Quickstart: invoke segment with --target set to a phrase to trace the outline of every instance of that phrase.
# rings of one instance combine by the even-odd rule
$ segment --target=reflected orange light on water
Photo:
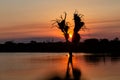
[[[5,54],[4,52],[4,56],[1,52],[0,58],[0,62],[1,66],[0,71],[0,76],[1,80],[15,80],[13,79],[20,80],[51,80],[45,78],[53,77],[57,75],[61,77],[62,78],[64,78],[66,74],[69,58],[69,53],[40,53],[42,54],[35,53],[31,54],[33,53],[28,54],[28,53],[21,54],[21,53],[14,54],[10,53],[13,55]],[[110,76],[112,79],[110,80],[113,80],[118,77],[118,79],[116,80],[119,80],[119,68],[120,64],[118,63],[116,63],[116,65],[111,64],[111,62],[110,61],[106,62],[107,64],[103,63],[105,62],[100,62],[96,64],[97,63],[91,64],[89,61],[89,64],[86,60],[87,57],[83,56],[85,55],[81,53],[82,54],[73,53],[72,60],[73,67],[74,69],[77,68],[82,73],[81,77],[86,78],[83,80],[90,80],[88,79],[94,80],[92,79],[98,80],[96,79],[107,80],[104,78],[108,78],[106,79],[109,80],[109,77],[106,76]],[[70,75],[72,75],[73,71],[71,68],[71,63],[69,64],[70,68]],[[93,61],[93,56],[92,59]],[[113,73],[114,72],[116,73]]]
[[[73,67],[76,67],[78,63],[78,62],[77,58],[75,54],[74,55],[73,53],[72,58]],[[68,52],[67,56],[68,58],[67,59],[67,63],[69,60],[70,54]]]

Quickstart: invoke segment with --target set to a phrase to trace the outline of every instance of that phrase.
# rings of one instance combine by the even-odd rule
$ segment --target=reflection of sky
[[[117,31],[120,30],[119,26],[120,24],[120,15],[119,17],[120,9],[120,4],[119,6],[120,0],[78,0],[69,1],[65,0],[59,0],[61,1],[55,0],[13,0],[0,0],[0,39],[7,38],[16,38],[34,37],[53,36],[57,36],[61,37],[62,35],[62,33],[58,32],[60,30],[55,30],[50,28],[52,23],[51,20],[52,20],[59,17],[64,11],[68,12],[68,21],[72,22],[74,10],[76,9],[81,13],[85,15],[84,18],[86,25],[90,30],[91,28],[91,35],[93,36],[89,36],[85,33],[87,32],[80,32],[85,35],[82,37],[100,37],[101,34],[102,36],[103,37],[111,38],[118,37],[120,33]],[[107,35],[102,35],[103,34],[99,33],[99,26],[101,29],[100,33],[101,32]],[[99,22],[102,22],[106,24],[99,24]],[[114,33],[116,34],[114,35],[113,35],[109,37],[109,35],[113,34]],[[119,22],[116,24],[112,23],[114,22]],[[90,34],[89,31],[88,34]],[[40,26],[35,26],[38,25]],[[112,32],[111,30],[112,27]],[[54,34],[57,33],[59,34]],[[92,21],[92,25],[91,23]],[[94,29],[95,27],[95,31]],[[111,28],[108,28],[109,27]]]
[[[54,54],[50,53],[43,54],[35,53],[23,53],[25,54],[19,53],[15,54],[5,53],[7,54],[3,53],[3,55],[1,52],[0,57],[0,66],[1,64],[0,73],[0,80],[34,80],[38,79],[43,80],[48,76],[58,74],[62,74],[63,77],[65,77],[65,73],[67,68],[67,61],[68,61],[67,53],[63,53],[59,54],[53,53]],[[101,60],[102,58],[96,57],[101,61],[96,64],[96,62],[90,61],[86,62],[84,55],[78,54],[74,54],[73,59],[73,66],[80,69],[82,73],[82,78],[84,78],[86,80],[118,80],[120,79],[119,74],[120,74],[120,70],[119,69],[120,65],[119,61],[117,61],[111,62],[111,58],[110,57],[106,57],[106,59],[107,59],[105,63]],[[90,56],[89,59],[91,58]],[[93,56],[92,59],[93,61]]]

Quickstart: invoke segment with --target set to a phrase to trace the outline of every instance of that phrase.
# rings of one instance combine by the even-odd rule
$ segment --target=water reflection
[[[89,78],[86,79],[85,74],[83,79],[83,71],[82,73],[83,69],[81,72],[80,67],[78,68],[75,67],[73,63],[76,61],[72,59],[74,59],[73,56],[69,56],[68,59],[66,71],[65,75],[63,77],[63,74],[56,75],[52,75],[49,79],[46,80],[89,80]],[[90,68],[89,64],[92,63],[93,65],[97,65],[102,63],[106,64],[107,62],[107,65],[109,61],[112,63],[119,62],[120,60],[120,56],[106,55],[81,55],[83,56],[86,63],[88,64],[89,68]],[[77,60],[79,59],[82,60],[80,59],[81,57],[80,55],[79,57],[78,55]],[[92,71],[88,70],[88,72],[86,69],[87,73],[90,73]],[[100,68],[101,71],[103,69]],[[105,65],[108,67],[110,66]],[[98,72],[102,73],[100,71]],[[78,64],[80,64],[79,62]],[[86,73],[85,71],[84,73]],[[91,76],[93,76],[92,74]]]
[[[117,55],[84,55],[84,58],[87,63],[92,63],[97,65],[98,64],[101,62],[105,62],[104,63],[111,60],[111,62],[116,63],[114,62],[119,62],[120,60],[120,56],[119,55],[115,56]]]
[[[84,58],[87,63],[99,64],[97,63],[101,62],[105,62],[106,60],[105,56],[103,55],[85,55]]]
[[[68,57],[67,58],[66,53],[59,53],[61,54],[55,53],[35,53],[23,54],[19,53],[15,54],[10,54],[8,53],[6,54],[2,53],[4,54],[0,54],[0,80],[120,80],[120,57],[118,54],[117,56],[113,55],[90,55],[83,53],[85,54],[79,53],[81,54],[74,53],[72,57]],[[92,66],[91,64],[92,62]]]
[[[114,62],[119,62],[120,60],[120,55],[111,55],[111,61]]]
[[[69,56],[68,59],[67,67],[65,77],[61,78],[63,77],[60,77],[60,75],[55,76],[57,75],[53,75],[53,77],[48,80],[83,80],[81,78],[82,74],[80,69],[74,67],[73,62],[73,58],[72,57],[74,56]]]

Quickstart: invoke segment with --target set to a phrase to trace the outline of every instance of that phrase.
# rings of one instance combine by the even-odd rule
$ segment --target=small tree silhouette
[[[58,23],[57,24],[57,28],[61,30],[63,33],[66,40],[66,42],[68,45],[69,55],[67,68],[66,73],[65,79],[60,79],[62,78],[58,77],[57,76],[52,78],[51,80],[77,80],[81,80],[81,71],[78,69],[73,67],[72,58],[72,51],[73,45],[76,46],[77,46],[77,45],[79,42],[81,38],[78,32],[82,29],[84,29],[84,22],[82,22],[82,19],[81,19],[83,15],[77,13],[79,12],[75,11],[74,14],[74,24],[75,24],[73,32],[72,42],[69,41],[69,35],[68,31],[70,27],[68,25],[66,21],[67,14],[65,11],[64,15],[65,13],[64,19],[61,15],[60,19],[52,20],[56,22],[52,24]],[[70,76],[70,70],[69,65],[71,65],[72,69],[73,77],[75,78],[72,79]]]
[[[66,40],[66,43],[70,44],[69,45],[69,51],[70,57],[72,57],[72,53],[71,49],[72,51],[72,46],[75,45],[77,45],[79,42],[81,38],[79,33],[78,33],[81,29],[85,29],[84,25],[86,24],[82,21],[82,17],[83,15],[82,14],[78,14],[78,13],[76,10],[74,13],[74,26],[75,24],[73,32],[72,42],[69,41],[69,35],[68,31],[70,27],[69,27],[67,22],[66,21],[67,14],[65,11],[64,15],[65,13],[64,19],[61,15],[60,19],[52,20],[56,22],[52,24],[58,23],[57,24],[58,29],[60,29],[63,33]],[[72,44],[72,45],[71,46],[71,44]]]
[[[80,36],[78,32],[80,32],[78,31],[84,27],[84,21],[83,23],[81,19],[83,15],[77,13],[79,12],[75,11],[74,16],[74,25],[75,23],[73,36],[72,38],[72,42],[76,44],[79,43],[81,37]]]
[[[55,21],[55,24],[56,22],[58,26],[57,26],[63,33],[66,40],[66,42],[70,42],[68,40],[69,36],[68,31],[69,27],[66,21],[67,12],[66,14],[66,12],[64,13],[65,15],[64,19],[61,15],[61,19],[52,20]]]

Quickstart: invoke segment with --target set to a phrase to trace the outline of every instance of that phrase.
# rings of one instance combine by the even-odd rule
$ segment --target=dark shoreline
[[[68,47],[69,47],[67,43],[63,42],[40,42],[32,41],[28,43],[15,43],[11,41],[9,41],[3,44],[0,44],[0,52],[49,52],[47,53],[54,52],[52,53],[56,52],[58,53],[61,52],[68,52]],[[110,54],[114,54],[119,55],[120,53],[120,40],[112,40],[110,41],[106,39],[99,39],[101,40],[95,39],[88,39],[83,42],[80,42],[77,46],[75,45],[72,46],[72,51],[75,52],[79,52],[92,53],[97,54],[101,53],[106,54],[106,53]]]

